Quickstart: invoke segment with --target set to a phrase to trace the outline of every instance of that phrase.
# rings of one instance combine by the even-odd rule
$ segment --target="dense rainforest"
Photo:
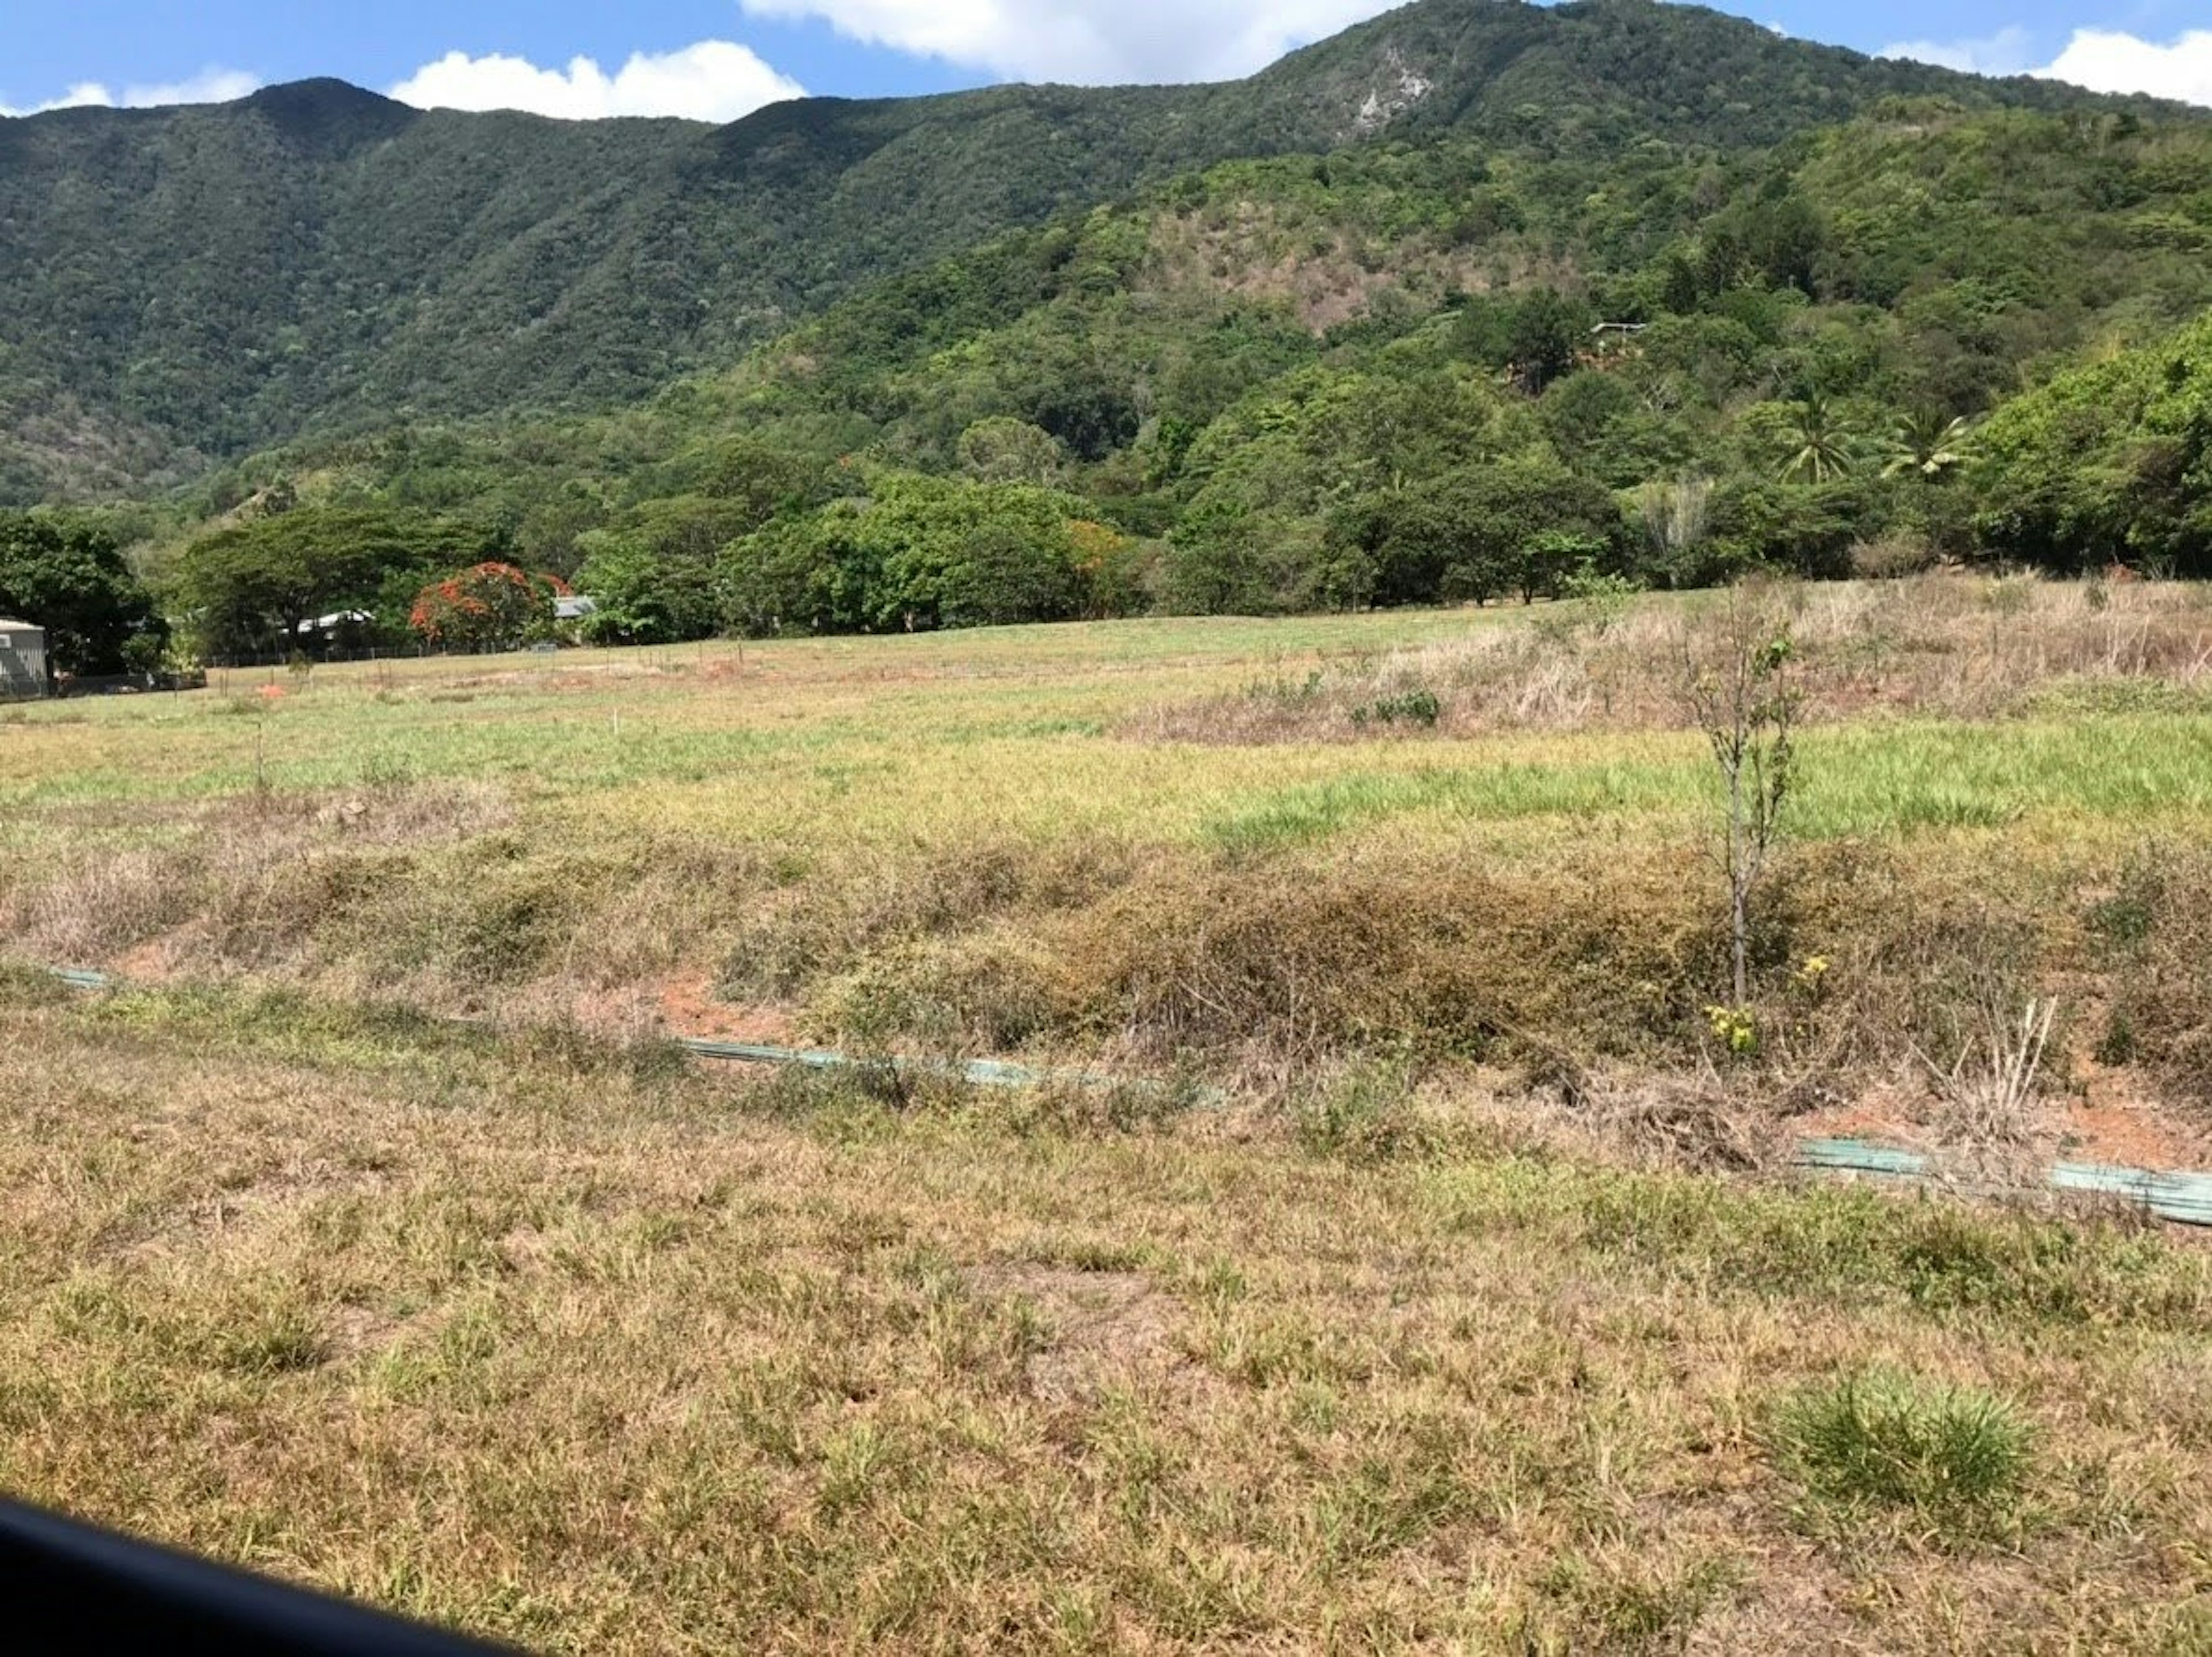
[[[1230,87],[1008,89],[896,103],[782,105],[730,127],[422,114],[331,82],[282,88],[216,110],[64,112],[0,124],[0,495],[75,537],[124,543],[200,647],[227,655],[290,647],[304,619],[343,611],[397,642],[428,586],[467,568],[514,568],[598,599],[598,636],[649,641],[732,630],[886,629],[1097,615],[1470,601],[1720,580],[1747,568],[1883,574],[1948,557],[2212,572],[2212,115],[1856,57],[1696,9],[1618,0],[1540,9],[1492,0],[1423,0]]]

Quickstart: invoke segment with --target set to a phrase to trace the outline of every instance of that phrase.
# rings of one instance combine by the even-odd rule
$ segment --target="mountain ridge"
[[[1639,142],[1731,151],[1764,149],[1899,95],[1939,94],[1975,105],[2166,111],[2148,100],[2115,100],[2042,82],[1995,82],[1781,38],[1742,20],[1641,0],[1585,0],[1550,9],[1501,0],[1421,0],[1294,52],[1240,82],[1101,88],[1007,85],[916,99],[788,100],[722,127],[671,119],[577,123],[514,112],[425,112],[327,77],[264,88],[231,105],[139,111],[64,110],[0,124],[0,500],[95,495],[179,483],[219,458],[315,430],[404,418],[608,407],[645,396],[684,374],[725,364],[846,294],[982,241],[1217,162],[1460,135],[1532,153],[1610,155]]]

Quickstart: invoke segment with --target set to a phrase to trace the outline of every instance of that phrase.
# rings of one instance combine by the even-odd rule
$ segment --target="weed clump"
[[[46,970],[16,963],[0,961],[0,1008],[37,1008],[57,1005],[69,998],[71,992],[61,980]]]
[[[2122,872],[2116,890],[2091,906],[2086,919],[2096,962],[2107,973],[2109,999],[2105,1027],[2096,1041],[2100,1062],[2141,1064],[2175,1094],[2201,1104],[2212,1099],[2212,858],[2195,847],[2168,844],[2145,848]]]
[[[1876,1369],[1808,1388],[1784,1403],[1774,1426],[1774,1445],[1783,1466],[1815,1497],[1849,1508],[1905,1510],[1953,1539],[1977,1535],[2016,1513],[2031,1471],[2033,1427],[2005,1401],[1978,1389],[1932,1386],[1905,1375]]]
[[[1408,1079],[1401,1068],[1387,1065],[1358,1064],[1301,1097],[1294,1104],[1293,1122],[1297,1142],[1311,1155],[1358,1163],[1380,1163],[1419,1158],[1435,1147],[1437,1138],[1431,1126],[1421,1121],[1413,1106]]]
[[[1350,714],[1354,725],[1364,728],[1373,723],[1387,726],[1401,725],[1433,730],[1444,711],[1441,701],[1431,689],[1417,689],[1382,697],[1355,707]]]

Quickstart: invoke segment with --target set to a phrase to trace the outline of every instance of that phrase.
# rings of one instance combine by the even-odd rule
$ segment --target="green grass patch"
[[[2013,1406],[1982,1390],[1932,1385],[1893,1371],[1875,1369],[1808,1387],[1786,1400],[1778,1411],[1771,1435],[1778,1463],[1814,1498],[1848,1508],[1906,1510],[1943,1536],[1963,1540],[2017,1511],[2031,1475],[2035,1429]]]
[[[2204,1258],[2166,1248],[2155,1235],[2106,1225],[2061,1223],[1924,1198],[1899,1199],[1860,1187],[1757,1187],[1713,1178],[1589,1169],[1572,1164],[1511,1158],[1435,1169],[1426,1176],[1458,1225],[1476,1230],[1504,1225],[1543,1238],[1545,1246],[1582,1247],[1657,1278],[1716,1292],[1899,1304],[1949,1322],[2011,1326],[2137,1325],[2179,1332],[2199,1328],[2212,1313],[2212,1272]]]

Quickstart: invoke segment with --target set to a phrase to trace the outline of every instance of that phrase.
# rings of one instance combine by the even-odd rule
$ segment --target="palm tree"
[[[1825,398],[1814,393],[1790,406],[1790,423],[1786,435],[1795,448],[1780,471],[1783,480],[1824,483],[1848,474],[1856,460],[1856,440]]]
[[[1970,459],[1973,426],[1966,417],[1944,418],[1940,413],[1922,412],[1902,416],[1894,426],[1888,443],[1888,459],[1881,475],[1886,479],[1913,474],[1931,482]]]

